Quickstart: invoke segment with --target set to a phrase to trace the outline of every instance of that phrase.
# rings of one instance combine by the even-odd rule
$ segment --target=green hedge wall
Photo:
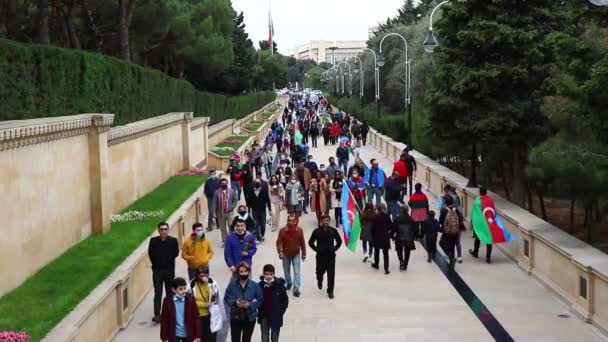
[[[256,92],[234,97],[198,91],[189,82],[172,78],[157,70],[146,68],[111,57],[79,50],[64,49],[51,46],[24,44],[0,39],[0,112],[0,120],[10,120],[69,115],[80,113],[115,113],[115,125],[123,124],[175,111],[193,111],[196,116],[209,116],[215,122],[230,118],[238,118],[256,110],[276,98],[273,92]]]

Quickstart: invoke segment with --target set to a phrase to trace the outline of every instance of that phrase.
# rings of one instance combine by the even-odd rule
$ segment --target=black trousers
[[[437,236],[429,238],[427,235],[426,242],[426,246],[427,252],[430,257],[434,259],[435,256],[437,251]]]
[[[480,247],[481,242],[480,241],[474,232],[474,248],[473,252],[474,254],[478,254]],[[491,258],[492,250],[492,244],[486,244],[486,258]]]
[[[408,185],[409,196],[413,195],[412,194],[413,186],[413,176],[412,172],[414,171],[408,171],[410,175],[410,176],[407,177]]]
[[[311,135],[312,144],[313,145],[311,146],[316,148],[317,146],[317,142],[318,138],[317,140],[318,136],[316,135]]]
[[[404,265],[407,269],[409,262],[411,251],[408,247],[407,249],[404,244],[398,241],[395,245],[397,257],[401,265]]]
[[[255,326],[256,321],[250,322],[246,321],[248,322],[231,321],[230,325],[231,335],[231,342],[250,342]]]
[[[206,315],[208,316],[204,316],[200,317],[200,322],[202,329],[202,339],[200,340],[207,342],[216,342],[216,333],[212,333],[210,327],[210,315]]]
[[[367,134],[362,134],[361,136],[363,145],[365,146],[366,144],[367,138]]]
[[[327,271],[327,293],[334,293],[335,269],[335,255],[324,255],[316,254],[316,271],[317,281],[322,284],[324,275]]]
[[[382,248],[374,247],[374,263],[375,265],[379,265],[379,254],[381,249],[383,254],[384,269],[387,270],[389,269],[389,249],[387,248]]]
[[[175,271],[168,269],[152,269],[153,275],[154,299],[154,315],[159,317],[161,310],[161,305],[163,286],[164,285],[166,296],[168,297],[172,295],[172,284],[174,277]]]
[[[334,213],[336,222],[336,226],[338,226],[340,224],[341,220],[341,208],[337,207],[339,208],[334,208]]]
[[[323,138],[325,147],[326,145],[327,147],[327,145],[329,141],[329,136],[325,136],[324,134]]]

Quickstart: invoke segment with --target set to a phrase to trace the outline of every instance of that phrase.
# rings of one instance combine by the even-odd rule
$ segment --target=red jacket
[[[161,341],[175,341],[176,323],[175,306],[173,302],[173,295],[164,298],[161,315],[161,324],[160,335]],[[192,296],[187,295],[185,299],[185,325],[187,336],[187,341],[191,342],[196,338],[200,339],[202,334],[199,318],[199,312],[194,299]]]
[[[409,177],[409,171],[408,173],[406,162],[402,160],[398,160],[398,161],[394,163],[393,173],[397,173],[401,178]]]

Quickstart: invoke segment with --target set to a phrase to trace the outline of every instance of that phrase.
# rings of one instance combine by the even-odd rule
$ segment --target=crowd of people
[[[420,241],[427,248],[429,262],[436,258],[438,238],[442,232],[439,244],[448,256],[450,267],[461,260],[460,236],[465,227],[460,199],[448,184],[440,200],[438,219],[420,185],[413,182],[417,166],[414,158],[406,148],[389,175],[374,158],[367,164],[360,158],[360,148],[366,144],[369,127],[366,122],[359,122],[343,112],[335,112],[324,97],[315,103],[300,97],[291,97],[279,119],[272,123],[270,132],[262,144],[255,142],[243,156],[233,154],[224,177],[218,177],[217,170],[211,169],[204,188],[209,214],[206,230],[201,223],[194,223],[190,237],[183,242],[180,255],[188,264],[188,279],[175,278],[175,260],[180,252],[177,240],[169,235],[169,225],[163,222],[158,225],[158,236],[150,239],[149,256],[152,263],[154,288],[154,322],[161,324],[161,341],[226,341],[229,331],[233,342],[250,341],[257,321],[260,325],[262,341],[278,341],[284,315],[289,305],[288,291],[296,298],[301,296],[301,264],[307,257],[307,248],[315,252],[317,286],[321,291],[327,278],[326,291],[329,298],[334,299],[336,251],[344,244],[339,229],[343,224],[342,207],[343,190],[347,189],[354,200],[361,219],[360,238],[365,262],[371,262],[371,268],[379,269],[382,253],[384,274],[389,274],[389,251],[393,244],[402,272],[407,270],[411,251],[416,249],[415,240]],[[266,225],[276,234],[276,251],[283,268],[284,278],[277,277],[273,264],[264,265],[258,282],[253,280],[253,261],[257,251],[266,239]],[[209,264],[216,251],[206,233],[220,230],[224,260],[231,278],[222,296],[218,282],[211,278]],[[327,164],[314,158],[310,150],[317,148],[320,135],[324,145],[336,145],[335,155],[329,158]],[[314,213],[317,224],[307,240],[300,222],[300,216]],[[480,244],[476,239],[475,249],[468,251],[477,258]],[[490,262],[491,245],[488,245],[487,261]],[[165,299],[161,302],[164,287]],[[285,211],[287,220],[282,220]]]

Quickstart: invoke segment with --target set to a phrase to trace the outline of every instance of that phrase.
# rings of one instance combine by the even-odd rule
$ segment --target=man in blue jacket
[[[224,255],[225,261],[231,271],[234,281],[239,277],[235,266],[241,262],[245,262],[251,266],[252,264],[252,256],[257,252],[256,242],[256,238],[253,234],[246,231],[245,221],[241,219],[237,219],[234,232],[230,233],[225,243]]]
[[[367,169],[365,173],[364,180],[367,190],[368,202],[372,201],[375,196],[376,199],[373,205],[378,205],[381,201],[385,180],[385,173],[383,169],[379,167],[378,161],[375,159],[371,159],[370,162],[372,167]]]
[[[208,211],[209,215],[208,216],[208,224],[207,231],[212,231],[214,226],[213,217],[213,197],[216,192],[220,186],[220,181],[219,177],[217,177],[215,168],[209,168],[209,175],[207,180],[204,186],[204,193],[207,200]]]

